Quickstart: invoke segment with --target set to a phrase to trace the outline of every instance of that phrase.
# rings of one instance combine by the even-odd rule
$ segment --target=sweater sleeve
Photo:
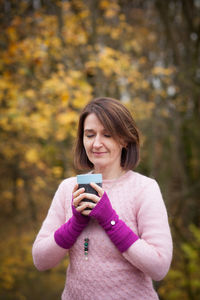
[[[61,225],[65,223],[66,219],[65,211],[66,191],[65,184],[71,184],[71,182],[67,183],[63,181],[58,188],[53,199],[52,203],[50,207],[47,215],[37,236],[33,245],[32,252],[33,257],[33,261],[35,265],[38,270],[43,271],[54,267],[63,259],[67,252],[67,250],[60,247],[55,241],[54,237],[54,233]]]
[[[168,222],[168,218],[166,209],[159,187],[156,181],[152,179],[152,182],[148,185],[138,197],[137,202],[137,218],[139,239],[127,249],[127,251],[123,253],[123,256],[133,265],[156,281],[158,281],[164,278],[168,271],[171,263],[172,255],[172,240],[169,226]]]

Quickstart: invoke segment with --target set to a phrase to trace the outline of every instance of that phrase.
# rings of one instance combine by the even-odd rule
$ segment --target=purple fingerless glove
[[[89,217],[85,216],[83,216],[79,211],[78,213],[73,205],[72,204],[72,209],[73,215],[69,220],[58,229],[56,230],[54,234],[54,238],[57,244],[61,247],[65,249],[70,249],[73,245],[80,234],[87,225],[89,221]]]
[[[103,227],[106,232],[111,240],[115,245],[121,253],[126,251],[133,243],[139,239],[139,237],[121,220],[119,218],[115,211],[112,207],[109,199],[106,193],[104,192],[103,196],[97,204],[92,210],[89,216],[93,217],[98,220],[99,224]]]

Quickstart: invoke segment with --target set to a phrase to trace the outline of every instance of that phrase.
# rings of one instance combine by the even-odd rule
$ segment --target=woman
[[[103,300],[158,299],[158,295],[153,289],[152,280],[160,281],[167,273],[172,259],[172,243],[166,210],[158,184],[152,179],[133,171],[139,160],[139,136],[138,131],[130,113],[119,101],[109,98],[99,98],[92,101],[85,107],[80,116],[75,153],[75,164],[79,169],[88,170],[92,173],[101,173],[103,177],[103,187],[91,182],[91,186],[97,191],[98,195],[86,193],[84,188],[79,188],[75,177],[64,180],[60,185],[56,193],[46,218],[33,246],[33,257],[36,267],[40,270],[45,270],[54,267],[69,253],[70,261],[67,271],[67,279],[62,296],[62,300],[95,300],[99,299]],[[89,201],[83,202],[86,197]]]

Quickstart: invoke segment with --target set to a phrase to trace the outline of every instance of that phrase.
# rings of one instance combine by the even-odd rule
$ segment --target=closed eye
[[[91,138],[94,137],[94,134],[89,134],[91,135],[86,135],[87,138]]]

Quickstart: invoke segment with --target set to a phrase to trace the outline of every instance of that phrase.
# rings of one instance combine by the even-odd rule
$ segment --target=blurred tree
[[[190,235],[188,241],[181,244],[181,250],[176,254],[180,256],[180,258],[178,261],[178,267],[174,268],[170,270],[166,280],[165,279],[165,284],[161,285],[159,289],[159,293],[162,299],[166,299],[166,294],[168,300],[172,300],[181,299],[185,300],[190,299],[198,299],[200,294],[199,266],[200,262],[199,252],[200,250],[200,230],[195,225],[191,225],[189,229]]]

